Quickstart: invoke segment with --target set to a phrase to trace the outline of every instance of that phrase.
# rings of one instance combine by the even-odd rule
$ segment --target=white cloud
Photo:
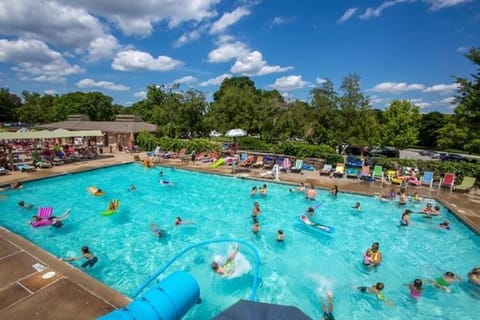
[[[423,90],[426,88],[423,84],[409,84],[401,82],[402,83],[390,82],[384,82],[378,84],[373,87],[370,91],[376,92],[391,93],[396,94],[408,91]]]
[[[459,87],[459,85],[455,83],[453,84],[439,84],[428,87],[423,90],[424,92],[431,93],[448,93],[454,91],[456,91]]]
[[[109,59],[115,56],[116,52],[120,50],[121,48],[115,37],[111,35],[106,35],[108,36],[100,37],[92,41],[89,45],[89,50],[88,48],[89,55],[88,60],[91,62],[105,59]]]
[[[285,24],[290,23],[296,19],[294,17],[288,18],[290,17],[287,17],[278,16],[274,18],[270,26],[271,28],[275,26]]]
[[[20,1],[1,1],[0,6],[0,34],[15,36],[27,39],[35,39],[58,46],[63,46],[69,48],[77,48],[81,50],[87,47],[91,41],[100,37],[105,37],[106,33],[100,21],[95,17],[91,15],[85,7],[73,5],[73,6],[66,5],[63,1],[31,0],[24,0]]]
[[[37,40],[26,40],[20,39],[15,41],[11,41],[2,39],[0,42],[0,62],[9,63],[16,65],[12,69],[20,74],[22,80],[32,80],[42,82],[65,82],[67,76],[84,72],[82,68],[77,65],[72,65],[67,62],[60,53],[49,48],[44,42]]]
[[[430,10],[436,10],[440,9],[455,6],[464,3],[472,1],[473,0],[424,0],[424,2],[431,4]]]
[[[112,82],[108,81],[94,81],[93,79],[87,78],[77,82],[76,86],[79,88],[98,88],[110,90],[115,91],[127,91],[131,88],[129,87],[124,85],[116,84]]]
[[[118,53],[112,63],[112,67],[114,70],[125,71],[143,70],[154,71],[166,71],[171,70],[183,64],[181,61],[175,60],[167,56],[158,56],[157,58],[153,58],[150,54],[145,52],[134,50],[126,50]]]
[[[229,78],[233,77],[232,76],[231,74],[226,73],[217,77],[209,79],[205,81],[200,83],[199,86],[205,87],[206,86],[211,86],[218,85],[222,83],[224,79]]]
[[[328,81],[327,80],[327,79],[322,78],[318,77],[315,79],[315,83],[318,84],[322,84]]]
[[[384,2],[379,6],[375,8],[369,8],[361,15],[360,16],[361,19],[368,19],[374,17],[378,17],[382,14],[383,10],[388,9],[386,8],[392,7],[398,4],[408,2],[415,2],[418,0],[393,0],[391,1],[386,1]]]
[[[346,10],[346,11],[338,21],[339,24],[341,24],[345,22],[351,18],[356,13],[357,9],[358,8],[350,8]]]
[[[218,20],[214,23],[213,24],[210,30],[211,35],[212,34],[221,33],[225,31],[228,27],[238,22],[242,17],[247,16],[251,13],[250,10],[244,7],[240,7],[229,13],[226,13]]]
[[[146,97],[147,93],[144,91],[140,91],[135,93],[134,92],[134,96],[138,98],[141,98],[142,99]]]
[[[216,63],[221,62],[225,62],[230,60],[248,55],[250,49],[243,43],[239,41],[235,42],[225,42],[229,39],[227,38],[220,41],[219,47],[211,51],[208,55],[208,62]]]
[[[374,105],[385,104],[388,100],[389,99],[379,97],[377,96],[373,96],[369,97],[369,99],[370,103]]]
[[[289,76],[281,77],[276,79],[274,83],[275,84],[273,84],[269,86],[279,90],[286,90],[284,91],[300,89],[305,87],[311,84],[307,81],[303,80],[301,75],[291,75]]]
[[[203,26],[189,32],[187,32],[183,34],[174,42],[173,46],[176,47],[180,47],[184,45],[189,42],[199,39],[206,28],[206,26]]]
[[[457,52],[461,53],[465,53],[469,51],[470,49],[469,47],[461,46],[457,48]]]
[[[186,77],[179,78],[173,81],[173,83],[183,84],[187,84],[194,83],[198,81],[195,77],[191,76],[184,76]]]
[[[56,90],[52,89],[46,89],[48,90],[44,90],[44,93],[47,95],[55,95],[57,93]]]
[[[169,26],[173,28],[184,22],[194,21],[199,22],[214,17],[217,13],[214,8],[221,0],[137,0],[133,3],[129,0],[104,1],[92,0],[55,0],[59,2],[66,2],[73,6],[80,6],[88,8],[89,12],[97,16],[101,16],[113,22],[127,35],[136,35],[147,36],[152,32],[155,24],[164,21],[168,22]]]
[[[262,54],[258,51],[252,51],[248,55],[238,58],[235,63],[230,70],[233,73],[238,73],[243,75],[252,76],[258,76],[267,74],[288,71],[294,67],[288,66],[289,67],[271,66],[267,65],[267,62],[263,58]]]

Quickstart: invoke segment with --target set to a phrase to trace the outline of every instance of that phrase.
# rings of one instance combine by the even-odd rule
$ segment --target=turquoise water
[[[290,186],[268,183],[269,194],[265,197],[250,197],[250,189],[261,182],[164,168],[148,169],[136,164],[131,164],[26,183],[24,189],[2,192],[8,196],[1,201],[0,225],[26,238],[59,257],[79,255],[79,248],[86,244],[99,258],[99,262],[86,273],[129,296],[153,273],[183,248],[198,242],[223,237],[239,238],[254,244],[262,259],[257,301],[297,306],[310,316],[317,319],[321,316],[319,298],[325,296],[326,288],[331,288],[335,296],[335,316],[339,319],[476,319],[480,313],[479,292],[462,283],[454,285],[450,294],[426,285],[423,296],[416,302],[410,299],[405,284],[417,278],[427,279],[437,277],[447,270],[453,271],[465,279],[469,269],[479,265],[480,239],[445,209],[441,210],[442,217],[427,219],[413,213],[411,227],[401,228],[398,222],[404,208],[393,202],[382,202],[375,198],[343,193],[334,198],[324,190],[317,190],[321,204],[312,219],[337,229],[332,235],[305,227],[297,218],[311,203],[300,194],[288,192]],[[199,282],[203,301],[189,312],[185,319],[207,319],[251,293],[253,270],[233,279],[223,278],[211,272],[210,264],[217,255],[227,255],[229,244],[219,243],[191,250],[175,262],[164,275],[175,270],[184,270],[193,274]],[[71,208],[71,215],[60,229],[46,227],[33,229],[26,223],[37,209],[24,210],[16,204],[20,200],[40,206],[53,206],[56,216]],[[384,263],[375,270],[368,270],[361,264],[363,252],[375,241],[379,241]],[[390,308],[371,296],[355,291],[357,286],[370,285],[378,281],[385,282],[385,295],[397,305]],[[258,236],[251,232],[251,210],[255,201],[259,201],[262,211],[260,218],[261,230]],[[100,215],[114,197],[121,199],[120,212],[109,217]],[[167,239],[159,240],[153,236],[149,226],[153,221],[167,231]],[[85,190],[92,184],[102,188],[107,195],[95,198]],[[161,170],[176,186],[159,186],[158,177]],[[444,218],[452,223],[452,231],[439,230],[435,227]],[[247,248],[240,247],[240,251],[253,267],[253,253]],[[285,243],[277,243],[275,237],[279,227],[285,231]],[[194,224],[173,226],[176,215]],[[408,204],[407,208],[418,212],[424,204]],[[358,200],[363,209],[359,212],[350,207]],[[131,182],[137,187],[137,191],[127,192]]]

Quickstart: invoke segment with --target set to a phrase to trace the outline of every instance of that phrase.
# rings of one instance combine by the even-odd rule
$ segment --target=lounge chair
[[[346,166],[349,167],[357,167],[359,168],[363,166],[363,160],[359,158],[351,156],[348,156],[346,159]]]
[[[347,167],[346,172],[347,179],[349,177],[357,178],[359,177],[359,173],[358,168],[354,167]]]
[[[310,165],[304,162],[302,165],[302,169],[308,171],[314,171],[315,169],[316,168],[312,165]]]
[[[263,156],[258,156],[255,162],[255,163],[252,164],[252,167],[257,168],[258,168],[262,167],[264,163],[263,162]]]
[[[332,171],[332,165],[330,164],[324,164],[324,165],[320,172],[318,173],[321,175],[330,175],[330,174]]]
[[[441,180],[439,185],[439,189],[442,187],[446,187],[450,189],[450,191],[452,191],[454,186],[455,180],[455,174],[453,173],[446,173],[442,179]]]
[[[373,176],[374,180],[381,179],[382,182],[384,177],[383,167],[379,165],[375,165],[374,168],[373,172]]]
[[[43,160],[40,155],[36,152],[32,152],[31,155],[34,162],[33,163],[35,167],[40,168],[52,168],[53,166],[54,165],[50,162]]]
[[[275,164],[275,159],[271,157],[267,156],[265,156],[263,160],[263,169],[267,169],[268,170],[272,169]]]
[[[7,168],[1,167],[0,168],[0,175],[8,174],[9,172],[9,170],[5,169]]]
[[[425,171],[423,174],[423,175],[420,180],[420,184],[421,186],[425,185],[429,186],[430,190],[432,188],[434,179],[434,175],[433,172],[429,171]]]
[[[397,184],[400,185],[403,181],[403,179],[397,176],[397,171],[393,170],[387,170],[386,175],[387,177],[389,182],[393,184]]]
[[[286,157],[284,159],[283,157],[282,163],[280,167],[280,170],[283,171],[287,172],[289,171],[291,167],[291,163],[290,158]]]
[[[474,187],[476,182],[476,178],[472,177],[465,176],[463,179],[462,183],[456,186],[454,186],[453,190],[455,191],[459,191],[468,192]]]
[[[147,156],[150,157],[155,157],[160,156],[160,146],[157,146],[154,151],[147,151]]]
[[[334,173],[333,172],[334,177],[338,177],[342,178],[344,176],[345,172],[345,164],[343,163],[337,163]]]
[[[243,167],[248,167],[252,165],[255,161],[255,156],[253,155],[249,155],[246,159],[240,162],[240,166]]]
[[[36,170],[36,167],[24,163],[22,164],[16,164],[15,166],[16,170],[18,170],[22,172],[32,172]]]
[[[301,173],[303,164],[303,160],[301,159],[297,159],[295,163],[295,166],[291,167],[290,170],[293,173]]]
[[[363,166],[360,172],[360,179],[366,181],[373,181],[375,180],[374,177],[373,177],[369,166]]]

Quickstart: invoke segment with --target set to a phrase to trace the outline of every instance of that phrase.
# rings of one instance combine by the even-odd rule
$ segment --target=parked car
[[[450,154],[442,155],[440,156],[440,160],[445,161],[452,161],[456,162],[465,161],[469,161],[469,159],[464,156],[463,156],[459,154],[449,153]]]
[[[371,155],[369,151],[365,148],[353,146],[347,146],[346,149],[345,147],[341,153],[341,154],[349,156],[359,156],[370,157]]]
[[[419,153],[420,155],[429,157],[433,159],[437,159],[440,158],[440,154],[432,150],[423,150],[419,151]]]
[[[372,152],[372,156],[377,157],[378,157],[399,158],[399,150],[396,149],[391,147],[383,147],[385,148],[377,149],[373,149]]]

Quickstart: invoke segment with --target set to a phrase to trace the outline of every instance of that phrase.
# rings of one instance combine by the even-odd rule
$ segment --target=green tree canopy
[[[417,142],[421,116],[419,112],[419,107],[406,100],[395,100],[385,109],[384,116],[384,122],[381,128],[381,141],[383,146],[392,146],[398,149],[404,148]]]

